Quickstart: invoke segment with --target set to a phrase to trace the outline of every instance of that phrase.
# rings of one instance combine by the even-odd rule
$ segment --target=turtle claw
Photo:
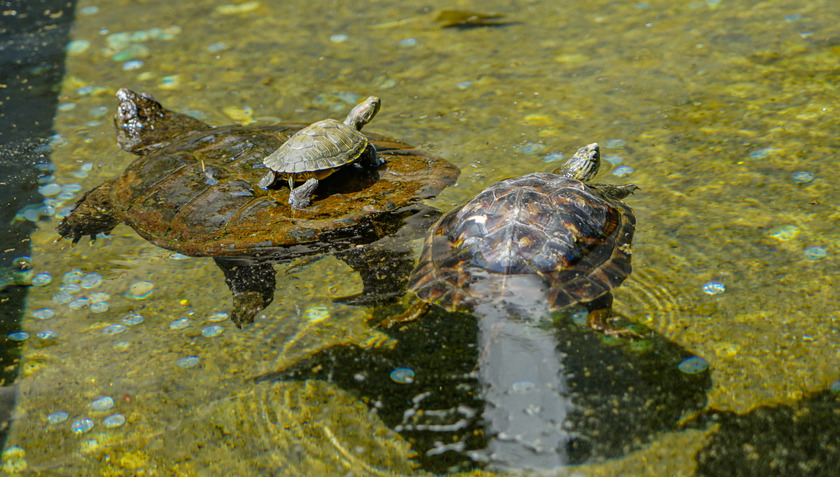
[[[610,309],[597,309],[589,312],[587,316],[587,326],[592,329],[602,333],[608,336],[627,338],[640,339],[644,337],[632,329],[624,328],[617,328],[610,322],[609,318],[611,314]]]

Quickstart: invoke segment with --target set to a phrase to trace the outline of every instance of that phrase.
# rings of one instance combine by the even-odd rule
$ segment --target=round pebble
[[[466,80],[455,83],[455,86],[459,89],[468,89],[472,87],[473,83],[472,81]]]
[[[617,165],[622,163],[623,162],[623,158],[621,156],[617,155],[612,155],[604,157],[604,160],[613,165]]]
[[[109,428],[114,428],[122,426],[126,421],[125,417],[121,414],[116,414],[109,416],[103,420],[103,425]]]
[[[217,52],[225,50],[228,48],[228,44],[224,42],[216,42],[212,44],[207,46],[207,50],[211,52]]]
[[[206,337],[214,337],[220,335],[224,330],[224,328],[218,325],[213,325],[202,328],[202,335]]]
[[[561,161],[565,159],[564,153],[560,152],[556,152],[558,153],[552,153],[546,154],[543,158],[543,162],[551,163],[552,162],[557,162]]]
[[[825,247],[817,246],[813,246],[805,249],[804,252],[806,259],[813,261],[821,260],[827,256],[827,251]]]
[[[152,282],[146,281],[141,281],[133,284],[129,289],[127,296],[133,299],[142,299],[146,298],[150,296],[153,290],[154,286]]]
[[[805,171],[801,171],[793,174],[792,178],[793,178],[794,182],[802,184],[806,184],[812,182],[815,178],[814,174],[810,172]]]
[[[47,174],[49,175],[42,176],[37,179],[38,184],[47,184],[55,181],[55,175],[53,174]],[[60,184],[58,188],[61,188]]]
[[[94,422],[90,419],[85,418],[74,421],[71,425],[71,429],[74,433],[79,434],[83,434],[89,431],[94,427]]]
[[[623,147],[626,143],[623,139],[617,138],[612,138],[614,139],[609,139],[605,142],[605,146],[609,148],[619,148]]]
[[[529,380],[522,380],[524,381],[519,381],[512,384],[511,388],[515,393],[519,394],[523,394],[533,390],[536,386],[534,382]]]
[[[76,108],[76,104],[71,102],[67,103],[64,103],[57,106],[58,111],[70,111]]]
[[[225,312],[215,312],[210,315],[209,314],[208,320],[212,322],[216,322],[225,321],[229,318],[229,314]]]
[[[8,340],[23,342],[29,338],[29,334],[25,332],[21,331],[17,331],[19,332],[14,332],[7,335]]]
[[[107,335],[114,335],[122,333],[126,330],[125,326],[121,324],[112,324],[105,327],[102,331]]]
[[[46,330],[36,333],[36,335],[40,340],[45,341],[58,338],[57,337],[57,333],[51,330]]]
[[[173,75],[167,76],[162,78],[159,87],[163,89],[174,89],[178,87],[180,82],[180,75]]]
[[[109,111],[109,108],[105,106],[99,106],[97,107],[91,108],[88,112],[91,117],[97,118],[105,116]]]
[[[803,17],[803,15],[798,13],[793,13],[795,14],[789,14],[785,16],[785,21],[788,22],[793,22],[801,20]]]
[[[107,293],[102,292],[99,292],[88,295],[88,297],[91,302],[100,302],[108,300],[111,296]]]
[[[698,357],[691,357],[685,359],[678,364],[678,369],[682,372],[686,374],[697,374],[702,372],[708,369],[709,365],[705,359]]]
[[[79,8],[79,13],[83,15],[94,15],[99,12],[99,7],[95,6],[87,6],[80,9]]]
[[[52,413],[47,416],[47,420],[49,424],[58,424],[63,422],[67,420],[69,416],[68,412],[62,411],[58,411],[53,413]]]
[[[324,306],[315,306],[317,307],[312,307],[306,310],[304,316],[308,321],[313,322],[318,322],[322,321],[326,319],[330,316],[329,309]]]
[[[199,358],[194,356],[185,357],[180,359],[176,362],[177,366],[185,369],[190,368],[194,366],[199,363]]]
[[[34,276],[32,280],[32,286],[44,286],[51,283],[52,279],[51,275],[47,272],[43,272]]]
[[[89,310],[94,313],[103,313],[109,310],[110,306],[108,302],[102,301],[98,301],[96,302],[92,302],[89,306]]]
[[[579,311],[575,313],[571,316],[572,321],[576,324],[583,327],[587,326],[588,311]]]
[[[55,314],[55,311],[49,308],[44,308],[36,310],[31,314],[34,318],[43,320],[52,318]]]
[[[634,171],[633,167],[625,165],[616,168],[612,171],[613,175],[620,177],[624,177],[629,175],[633,173]]]
[[[725,287],[723,283],[714,281],[704,284],[702,288],[704,293],[711,295],[714,295],[725,292]]]
[[[766,158],[769,153],[772,152],[772,148],[762,148],[764,149],[760,149],[753,151],[752,151],[747,155],[751,159],[762,159]]]
[[[122,69],[125,71],[137,70],[143,66],[143,61],[139,60],[133,60],[125,62],[122,66]]]
[[[344,34],[336,34],[331,36],[330,37],[330,41],[334,43],[342,43],[348,40],[348,36]]]
[[[60,185],[56,183],[50,183],[38,188],[38,192],[42,195],[46,197],[50,197],[59,194],[62,190]]]
[[[770,230],[770,236],[778,240],[783,241],[788,241],[794,239],[799,233],[799,228],[794,225],[785,225],[776,227]]]
[[[144,317],[139,314],[129,314],[121,319],[123,324],[130,326],[134,326],[139,324],[144,321]]]
[[[399,45],[403,47],[410,47],[415,46],[419,43],[418,42],[415,38],[406,38],[404,39],[399,41]]]
[[[74,284],[79,283],[84,274],[81,270],[72,270],[65,273],[62,277],[62,282],[66,284]]]
[[[52,298],[53,303],[60,305],[68,303],[74,299],[71,294],[62,290],[61,292],[54,294]]]
[[[88,289],[93,288],[101,284],[102,280],[102,275],[92,272],[83,276],[79,281],[79,285],[83,288]]]
[[[183,329],[189,326],[190,322],[189,318],[185,317],[171,321],[169,327],[169,328],[173,330],[178,330]]]
[[[77,310],[82,309],[89,306],[89,299],[86,297],[80,297],[68,303],[68,307],[73,310]]]
[[[409,368],[398,368],[393,370],[390,374],[390,378],[395,382],[401,384],[411,384],[414,380],[415,372]]]
[[[832,383],[829,388],[830,392],[836,395],[840,396],[840,380],[839,380]]]
[[[547,147],[543,144],[533,142],[529,142],[524,144],[515,146],[515,149],[521,153],[526,154],[539,154],[543,152]]]
[[[81,286],[77,283],[68,283],[60,286],[59,289],[60,292],[71,294],[81,291]]]
[[[80,191],[83,187],[81,184],[75,183],[67,183],[69,184],[64,184],[61,186],[63,191],[68,192],[76,192]]]
[[[87,40],[76,40],[68,43],[66,47],[66,51],[71,54],[76,53],[81,53],[87,50],[90,46],[90,42]]]
[[[73,193],[67,192],[62,192],[57,195],[54,197],[60,201],[65,201],[74,199],[77,196]]]
[[[90,403],[89,407],[95,411],[102,411],[110,409],[114,406],[114,399],[109,396],[104,396],[97,399]]]
[[[80,171],[75,171],[71,173],[72,176],[76,178],[82,179],[88,177],[89,175],[87,171],[79,170]]]

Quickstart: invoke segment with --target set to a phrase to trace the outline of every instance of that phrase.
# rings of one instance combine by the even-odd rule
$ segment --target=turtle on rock
[[[599,145],[593,143],[581,148],[562,166],[552,173],[534,173],[493,184],[464,205],[445,214],[429,231],[418,263],[409,280],[409,290],[421,300],[405,314],[383,320],[382,326],[413,320],[425,313],[433,303],[452,311],[466,309],[471,311],[490,306],[524,316],[535,316],[580,304],[588,310],[587,325],[606,334],[637,335],[632,330],[615,328],[610,322],[613,289],[622,283],[631,273],[631,245],[636,221],[633,211],[622,200],[639,188],[634,185],[598,185],[586,183],[597,174],[600,163]]]
[[[454,183],[460,171],[448,162],[403,143],[377,134],[367,133],[353,141],[376,149],[385,161],[373,172],[344,167],[320,183],[325,197],[312,207],[292,213],[286,188],[266,190],[258,186],[266,171],[262,160],[307,125],[299,123],[252,126],[237,125],[214,127],[186,115],[168,110],[150,96],[122,88],[116,94],[119,104],[114,120],[119,147],[138,156],[122,174],[85,193],[68,216],[57,226],[59,234],[76,242],[82,237],[108,233],[121,222],[128,225],[144,238],[163,248],[194,257],[212,257],[220,268],[233,295],[232,319],[237,326],[254,321],[255,315],[273,301],[276,279],[272,264],[321,253],[333,253],[360,273],[364,288],[356,302],[374,301],[402,291],[411,262],[408,242],[412,233],[420,235],[437,216],[436,211],[419,203]],[[389,267],[401,268],[392,274]]]
[[[321,180],[343,167],[353,164],[372,169],[382,164],[377,156],[376,149],[360,131],[378,113],[381,103],[380,98],[372,96],[354,107],[342,123],[333,119],[321,120],[297,132],[275,151],[262,160],[270,170],[259,183],[260,188],[266,189],[272,185],[278,177],[288,180],[290,190],[289,205],[294,209],[301,209],[310,205],[312,194]],[[296,189],[294,183],[304,181],[306,182]]]

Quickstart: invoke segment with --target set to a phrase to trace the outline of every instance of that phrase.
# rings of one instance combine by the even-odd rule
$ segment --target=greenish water
[[[710,408],[744,414],[764,405],[791,405],[838,380],[840,311],[837,304],[840,207],[836,67],[840,53],[840,10],[830,1],[610,2],[484,2],[480,8],[505,14],[506,26],[463,29],[439,28],[434,15],[451,1],[406,7],[405,2],[239,2],[236,8],[223,1],[155,2],[80,2],[73,37],[76,42],[68,60],[55,129],[66,140],[53,146],[56,181],[90,188],[121,172],[131,158],[117,149],[110,120],[118,87],[147,91],[172,110],[198,113],[213,125],[279,120],[307,121],[342,116],[356,96],[381,95],[383,108],[369,128],[419,146],[460,166],[461,178],[430,204],[446,210],[500,179],[555,168],[545,157],[597,141],[615,167],[600,174],[599,181],[636,184],[642,189],[627,200],[637,215],[632,276],[615,292],[615,309],[711,363]],[[209,259],[181,259],[144,241],[125,225],[92,245],[56,242],[55,219],[43,219],[32,239],[34,260],[53,275],[52,284],[31,288],[23,328],[33,337],[25,344],[18,408],[7,446],[21,446],[28,470],[67,475],[250,475],[271,468],[290,475],[414,473],[409,447],[348,393],[318,381],[256,385],[249,379],[288,365],[333,344],[392,347],[390,338],[365,324],[371,311],[330,301],[359,291],[362,285],[343,263],[330,257],[311,263],[279,267],[277,298],[252,327],[239,331],[228,322],[211,322],[212,313],[229,310],[230,298],[222,276]],[[666,433],[624,458],[576,469],[586,474],[692,475],[695,456],[716,431],[710,428]],[[74,269],[102,274],[103,282],[91,291],[110,294],[108,311],[74,310],[53,301],[64,273]],[[143,314],[145,321],[113,336],[102,331],[131,312]],[[152,295],[137,300],[127,294],[132,283],[151,281]],[[103,395],[117,401],[109,411],[92,411],[88,404]],[[70,423],[88,416],[96,425],[78,436]],[[108,430],[102,419],[117,412],[127,419],[122,426]],[[220,336],[205,337],[202,328],[216,324],[224,327]],[[67,411],[66,422],[49,425],[48,414]],[[55,310],[53,318],[41,320],[32,314],[43,307]],[[40,342],[34,335],[50,328],[58,338]],[[199,365],[184,369],[177,360],[197,356]],[[170,322],[189,316],[187,328],[171,330]],[[312,307],[327,307],[328,319],[317,319]],[[87,162],[93,165],[86,178],[74,176]],[[617,177],[618,166],[631,166],[629,175]]]

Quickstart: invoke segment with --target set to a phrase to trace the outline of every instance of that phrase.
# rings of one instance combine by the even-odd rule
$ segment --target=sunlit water
[[[567,157],[581,145],[597,141],[611,166],[598,181],[636,184],[642,189],[627,200],[638,216],[631,277],[616,292],[615,309],[708,361],[713,374],[708,407],[744,413],[764,404],[791,404],[838,381],[840,310],[837,306],[840,202],[836,78],[839,11],[832,2],[746,1],[559,2],[482,3],[482,10],[505,13],[506,26],[443,30],[433,18],[452,2],[432,2],[421,8],[398,2],[201,2],[80,2],[51,149],[56,184],[43,195],[79,194],[120,173],[132,158],[117,149],[110,120],[120,86],[151,93],[168,108],[193,114],[214,125],[343,117],[359,96],[381,95],[383,108],[368,129],[423,147],[461,167],[461,180],[430,203],[446,211],[502,178],[553,169],[561,152]],[[232,304],[222,275],[209,259],[187,258],[153,247],[124,225],[92,245],[55,242],[57,219],[43,216],[33,237],[33,259],[53,280],[30,289],[18,408],[8,444],[24,449],[28,468],[82,474],[146,472],[245,475],[269,468],[293,474],[413,472],[409,448],[351,395],[321,382],[254,384],[250,378],[284,367],[335,343],[391,347],[387,336],[367,325],[371,310],[334,303],[331,299],[359,292],[362,285],[347,266],[333,258],[279,267],[276,301],[249,327],[238,331],[223,314]],[[714,430],[667,432],[622,460],[578,469],[587,473],[633,472],[692,473],[694,456]],[[113,398],[110,408],[101,409],[102,397]]]

